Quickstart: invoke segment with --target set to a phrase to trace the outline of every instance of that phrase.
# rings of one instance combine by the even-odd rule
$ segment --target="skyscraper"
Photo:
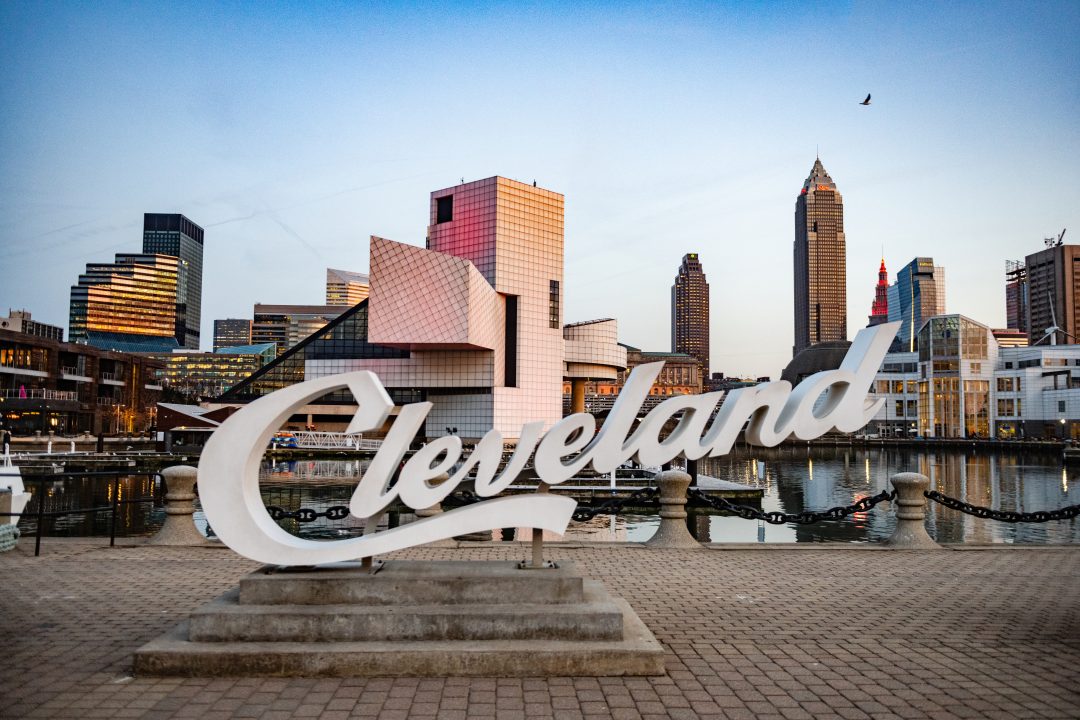
[[[231,318],[214,320],[214,332],[213,347],[214,353],[223,348],[251,345],[252,341],[252,320]]]
[[[1006,324],[1007,328],[1019,330],[1030,336],[1030,329],[1028,325],[1028,306],[1029,298],[1027,278],[1027,268],[1023,261],[1006,261]]]
[[[1080,262],[1080,245],[1055,245],[1025,257],[1028,288],[1028,326],[1029,338],[1032,343],[1038,342],[1046,335],[1046,330],[1055,324],[1064,332],[1055,333],[1055,344],[1075,344],[1080,333],[1080,293],[1075,283],[1080,282],[1080,275],[1076,267]],[[1049,337],[1042,343],[1050,343]]]
[[[843,225],[843,203],[841,195],[818,157],[796,200],[794,256],[794,321],[795,333],[793,355],[816,343],[828,341],[842,341],[847,339],[846,308],[846,243]]]
[[[116,254],[114,263],[88,263],[76,286],[72,286],[70,297],[69,337],[72,342],[80,342],[108,350],[154,352],[167,352],[179,345],[177,337],[176,306],[179,259],[173,256],[148,254]]]
[[[945,291],[945,269],[934,264],[933,257],[917,257],[898,271],[897,280],[889,289],[888,320],[903,322],[897,333],[897,341],[901,350],[911,352],[917,349],[918,333],[924,322],[931,317],[946,314]]]
[[[369,275],[361,273],[327,268],[326,274],[326,306],[334,305],[353,306],[369,296],[370,290]]]
[[[873,302],[868,327],[870,327],[887,322],[889,318],[888,303],[888,274],[883,257],[878,272],[878,281],[875,288],[875,298]]]
[[[181,347],[196,349],[200,348],[201,297],[204,230],[181,214],[144,213],[143,254],[168,255],[178,259],[175,310],[175,336]]]
[[[336,305],[277,305],[255,304],[251,329],[251,342],[255,344],[275,343],[279,355],[327,325],[342,313],[347,307]]]
[[[709,337],[709,287],[697,254],[691,253],[684,256],[671,291],[671,348],[673,353],[683,353],[693,356],[701,362],[703,377],[708,377],[710,360],[709,355],[710,346]]]

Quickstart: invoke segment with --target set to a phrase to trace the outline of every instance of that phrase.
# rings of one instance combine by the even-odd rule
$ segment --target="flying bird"
[[[858,104],[865,105],[870,105],[871,103],[871,94],[868,93],[868,94],[864,100],[860,103]]]

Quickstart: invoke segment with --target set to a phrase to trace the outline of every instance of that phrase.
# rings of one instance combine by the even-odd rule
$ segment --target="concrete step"
[[[622,638],[622,612],[593,581],[586,581],[585,600],[579,603],[540,604],[532,603],[458,605],[242,605],[237,602],[239,593],[235,589],[192,613],[190,620],[190,640],[198,642],[335,642],[389,640],[411,641],[428,640],[488,640],[495,639],[608,640]]]
[[[240,579],[240,605],[423,605],[444,604],[463,605],[487,603],[577,603],[584,600],[582,578],[572,563],[560,563],[560,568],[547,570],[519,570],[512,562],[494,562],[454,561],[438,563],[392,560],[376,573],[360,568],[359,563],[344,563],[312,569],[289,569],[267,568]]]
[[[431,677],[462,676],[513,677],[572,676],[628,676],[665,674],[663,648],[624,600],[614,599],[623,616],[623,639],[617,640],[572,641],[560,640],[386,641],[348,642],[240,642],[220,643],[194,642],[188,639],[188,623],[184,622],[167,635],[140,648],[135,654],[134,669],[137,675],[209,677],[235,676],[328,677],[426,676]]]

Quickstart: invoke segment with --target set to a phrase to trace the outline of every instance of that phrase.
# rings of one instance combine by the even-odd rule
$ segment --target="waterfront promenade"
[[[631,603],[667,650],[667,676],[651,678],[397,678],[289,679],[131,678],[132,651],[175,625],[191,611],[232,586],[256,565],[223,548],[107,547],[107,539],[45,539],[41,557],[34,558],[32,538],[24,538],[15,550],[0,555],[0,629],[4,659],[0,676],[0,718],[325,718],[607,718],[1074,718],[1080,715],[1080,548],[969,548],[940,552],[895,551],[847,545],[727,547],[696,550],[654,550],[631,544],[549,544],[548,557],[568,559]],[[389,556],[419,559],[524,559],[528,546],[512,543],[468,543],[459,548],[419,548]]]

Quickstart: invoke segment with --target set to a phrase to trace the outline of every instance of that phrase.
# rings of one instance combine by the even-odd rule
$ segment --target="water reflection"
[[[114,498],[117,506],[116,531],[117,537],[147,535],[157,531],[164,522],[163,488],[160,479],[153,475],[144,474],[119,477],[98,476],[40,480],[24,477],[25,488],[31,495],[18,526],[23,536],[33,536],[37,530],[39,506],[45,515],[42,520],[42,532],[44,536],[61,537],[110,536]],[[49,517],[54,512],[67,514]]]
[[[1080,487],[1073,468],[1065,467],[1058,455],[950,451],[927,453],[908,448],[814,448],[791,446],[771,449],[739,448],[727,456],[699,462],[699,473],[749,486],[763,486],[762,510],[792,513],[848,505],[889,488],[888,478],[899,471],[918,471],[931,477],[931,488],[966,502],[999,510],[1030,512],[1080,504]],[[687,523],[698,540],[731,543],[881,542],[891,534],[896,519],[888,503],[845,519],[806,526],[788,525],[776,526],[729,516],[692,514]],[[266,463],[260,473],[263,501],[290,511],[309,507],[321,513],[336,505],[347,505],[368,461],[354,460],[309,460]],[[1055,544],[1080,542],[1080,523],[1076,519],[1039,524],[1010,524],[976,518],[931,503],[927,526],[931,536],[944,543],[1010,543]],[[145,476],[131,476],[120,483],[121,498],[150,497],[150,502],[121,506],[117,535],[150,535],[164,522],[160,484]],[[572,523],[565,539],[612,541],[644,541],[652,535],[659,520],[654,516],[599,516],[585,523]],[[52,480],[43,485],[47,511],[111,505],[111,484],[105,479]],[[281,527],[302,537],[328,539],[359,536],[364,533],[364,521],[349,516],[342,520],[320,518],[311,524],[282,519]],[[45,520],[46,535],[109,535],[108,512]],[[19,524],[24,534],[33,534],[37,496],[27,506],[28,515]],[[383,528],[414,520],[413,514],[391,513],[380,519]],[[197,511],[196,522],[206,532],[205,519]],[[37,483],[27,483],[29,492],[38,493]],[[495,538],[513,533],[494,531]]]
[[[792,446],[772,449],[742,448],[727,456],[699,463],[700,472],[750,485],[757,481],[755,464],[765,462],[763,510],[793,513],[850,504],[889,488],[888,478],[897,472],[917,471],[931,478],[931,488],[969,503],[999,510],[1030,512],[1080,504],[1080,490],[1069,480],[1074,472],[1057,455],[950,451],[927,453],[908,448],[815,448]],[[711,517],[709,523],[709,538],[715,542],[879,542],[890,536],[896,517],[887,504],[840,521],[825,521],[812,525],[766,526],[763,534],[748,521],[729,517]],[[1015,543],[1054,544],[1080,541],[1080,526],[1075,519],[1041,524],[1011,524],[977,518],[931,503],[927,525],[930,535],[942,543]]]

